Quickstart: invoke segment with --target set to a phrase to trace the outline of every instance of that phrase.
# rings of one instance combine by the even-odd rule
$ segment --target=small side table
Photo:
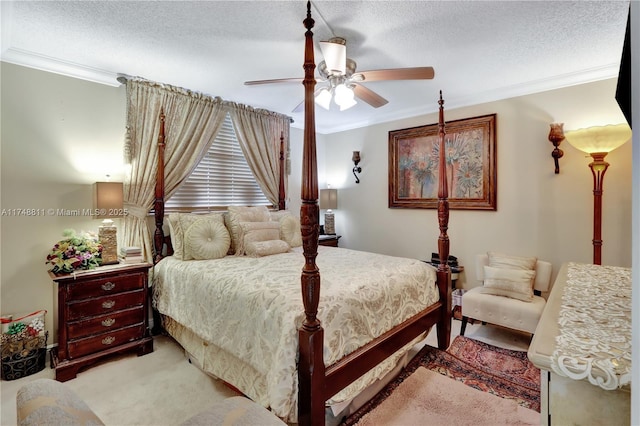
[[[331,234],[326,234],[324,235],[320,235],[319,238],[318,244],[323,246],[338,247],[338,241],[341,237],[341,235],[335,235],[337,234],[329,235]]]
[[[153,341],[148,328],[148,271],[152,264],[143,263],[139,264],[119,264],[99,267],[95,269],[63,275],[55,275],[50,272],[51,279],[58,285],[58,348],[51,351],[51,365],[55,369],[56,380],[63,382],[75,378],[78,370],[109,356],[131,350],[135,350],[139,356],[153,351]]]

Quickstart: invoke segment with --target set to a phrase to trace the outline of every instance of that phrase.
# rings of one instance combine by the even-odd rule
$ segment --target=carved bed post
[[[438,347],[444,351],[450,345],[451,321],[451,280],[450,269],[447,262],[449,255],[449,239],[447,234],[449,217],[448,188],[446,166],[445,127],[444,116],[444,101],[442,97],[442,91],[440,91],[439,108],[439,158],[438,207],[438,217],[440,233],[438,240],[438,248],[440,263],[437,270],[437,279],[440,295],[440,300],[445,302],[442,308],[442,316],[440,320],[437,324]]]
[[[279,177],[279,193],[278,210],[284,210],[286,206],[285,199],[285,172],[286,174],[285,166],[285,150],[284,135],[281,131],[280,144],[280,153],[279,162],[280,166]]]
[[[320,293],[320,274],[316,264],[319,229],[319,219],[317,169],[314,100],[314,90],[316,82],[314,76],[315,65],[314,58],[313,31],[314,21],[311,17],[311,3],[307,2],[307,17],[303,22],[307,30],[305,34],[305,55],[304,66],[305,76],[303,82],[305,90],[305,114],[302,171],[301,207],[300,216],[305,263],[301,274],[301,286],[305,315],[303,323],[299,330],[299,366],[298,421],[299,425],[324,424],[324,415],[325,401],[324,390],[325,368],[323,358],[323,329],[317,316]]]
[[[158,140],[158,163],[155,189],[154,212],[155,224],[156,226],[154,234],[154,246],[155,252],[154,259],[154,263],[156,263],[162,259],[162,255],[164,240],[164,233],[162,228],[164,216],[164,175],[165,127],[165,117],[163,109],[161,107],[160,118],[160,126]]]

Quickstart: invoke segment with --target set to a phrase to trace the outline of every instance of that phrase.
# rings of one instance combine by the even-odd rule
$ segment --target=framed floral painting
[[[496,113],[472,118],[446,122],[445,127],[446,171],[449,195],[449,208],[455,209],[496,210],[496,185],[497,181],[496,162]],[[389,208],[414,208],[437,209],[439,171],[438,167],[439,147],[438,124],[389,131]]]

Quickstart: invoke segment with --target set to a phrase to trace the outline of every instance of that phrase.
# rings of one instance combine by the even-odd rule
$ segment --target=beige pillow
[[[299,218],[292,215],[284,216],[280,221],[280,238],[284,241],[288,243],[292,247],[298,247],[302,246],[301,226]]]
[[[278,211],[274,211],[270,212],[270,217],[272,221],[278,221],[280,224],[280,239],[287,242],[290,247],[298,247],[302,246],[301,227],[299,217],[294,215],[288,210],[282,210]]]
[[[290,210],[279,210],[275,211],[271,211],[269,212],[270,218],[271,221],[275,221],[278,222],[283,218],[290,215],[294,215],[293,214]]]
[[[515,269],[530,270],[536,269],[537,257],[523,257],[504,254],[490,251],[488,252],[489,264],[490,267],[499,268]]]
[[[236,247],[236,255],[245,255],[248,245],[252,243],[275,240],[279,240],[280,230],[280,224],[277,222],[268,221],[266,222],[240,222],[239,243]]]
[[[225,217],[226,224],[231,238],[231,243],[230,254],[237,254],[238,249],[238,245],[242,245],[240,238],[240,234],[241,230],[240,225],[241,222],[266,222],[270,220],[269,211],[266,206],[247,207],[239,206],[230,206]]]
[[[528,302],[532,301],[534,296],[533,289],[535,274],[534,270],[500,268],[496,268],[489,266],[484,266],[484,281],[483,286],[480,291],[483,293],[504,296]]]
[[[259,257],[288,252],[290,248],[289,244],[282,240],[278,239],[277,240],[257,241],[250,242],[246,244],[245,248],[245,252],[247,256],[254,257]]]
[[[230,236],[224,224],[217,221],[210,220],[209,218],[201,218],[189,226],[185,233],[185,239],[184,250],[185,260],[196,259],[194,260],[217,259],[226,256],[230,245]]]
[[[189,226],[199,219],[204,218],[208,218],[213,221],[224,224],[222,214],[220,213],[203,214],[187,213],[170,213],[168,216],[169,231],[172,245],[174,252],[173,256],[178,259],[183,260],[191,260],[184,257],[184,233]]]

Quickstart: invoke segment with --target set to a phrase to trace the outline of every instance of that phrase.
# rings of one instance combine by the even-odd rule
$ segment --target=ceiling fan
[[[388,103],[386,99],[360,83],[376,81],[434,79],[434,71],[433,67],[420,67],[389,69],[384,69],[356,72],[356,62],[346,56],[346,39],[339,37],[333,37],[327,41],[319,42],[324,59],[318,65],[319,81],[321,85],[315,92],[315,102],[329,111],[332,98],[342,111],[356,105],[356,97],[374,107],[378,108]],[[244,85],[253,85],[294,82],[302,82],[302,78],[285,78],[268,80],[246,81]],[[299,112],[303,107],[303,101],[292,112]]]

